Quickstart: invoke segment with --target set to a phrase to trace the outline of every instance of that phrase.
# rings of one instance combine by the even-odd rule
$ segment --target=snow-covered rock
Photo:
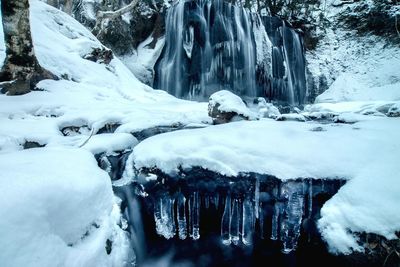
[[[283,114],[279,115],[276,119],[278,121],[292,121],[305,122],[306,120],[305,116],[301,115],[303,114],[289,113],[291,114]]]
[[[262,118],[271,118],[275,119],[279,116],[281,115],[281,114],[278,108],[276,107],[271,103],[267,103],[265,99],[263,98],[258,98],[257,101],[257,111],[258,115]]]
[[[256,114],[253,113],[246,105],[240,97],[227,90],[222,90],[217,92],[216,92],[209,97],[208,112],[209,116],[213,119],[214,124],[220,124],[229,122],[237,120],[253,120],[257,118]]]

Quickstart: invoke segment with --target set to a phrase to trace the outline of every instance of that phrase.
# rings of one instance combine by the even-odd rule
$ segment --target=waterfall
[[[244,8],[232,5],[221,0],[206,0],[186,1],[182,0],[168,10],[166,21],[166,46],[156,68],[157,74],[155,85],[178,97],[193,99],[205,99],[217,90],[228,89],[241,96],[255,97],[257,95],[255,79],[256,56],[251,17],[250,12]]]
[[[284,21],[276,17],[268,17],[266,16],[262,18],[263,24],[272,44],[272,75],[268,75],[269,73],[260,72],[258,79],[264,89],[265,96],[269,99],[287,102],[291,104],[303,104],[306,100],[306,94],[307,90],[306,85],[306,65],[302,40],[297,32],[292,28],[286,25]],[[270,86],[264,86],[268,83],[268,79],[270,82]]]
[[[275,17],[261,17],[240,6],[233,5],[223,0],[181,0],[168,9],[165,22],[166,36],[164,49],[155,67],[155,87],[164,90],[177,97],[195,100],[206,100],[213,93],[219,90],[226,89],[242,97],[252,97],[261,96],[273,101],[281,101],[290,104],[301,104],[305,102],[306,90],[304,50],[301,37],[297,32],[280,19]]]

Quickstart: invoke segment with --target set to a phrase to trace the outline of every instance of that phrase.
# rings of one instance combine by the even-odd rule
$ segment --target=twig
[[[101,29],[101,25],[103,21],[103,19],[114,19],[126,13],[131,11],[139,2],[139,0],[133,0],[131,3],[124,7],[115,11],[98,11],[96,17],[96,23],[92,30],[92,34],[93,32],[97,38],[100,33]]]
[[[133,0],[131,3],[126,6],[121,8],[121,9],[114,11],[99,11],[97,15],[97,17],[101,19],[104,18],[108,18],[113,19],[118,17],[130,11],[138,4],[139,0]]]
[[[94,126],[91,131],[90,136],[80,145],[77,147],[81,148],[88,143],[88,142],[94,134]]]

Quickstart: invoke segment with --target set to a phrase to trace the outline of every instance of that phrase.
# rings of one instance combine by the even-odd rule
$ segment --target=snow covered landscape
[[[371,33],[361,35],[339,24],[338,19],[345,14],[374,9],[375,1],[365,1],[366,7],[357,1],[317,1],[323,9],[315,9],[309,18],[324,18],[326,24],[316,31],[320,36],[315,48],[307,50],[306,29],[299,29],[285,15],[285,9],[275,14],[266,6],[257,13],[256,1],[193,0],[163,1],[110,1],[108,9],[101,9],[102,1],[79,0],[50,1],[30,0],[28,13],[34,53],[40,66],[52,74],[55,79],[42,79],[26,92],[13,94],[11,89],[20,79],[0,80],[0,266],[262,266],[257,261],[277,261],[276,266],[322,265],[324,254],[336,266],[399,266],[400,260],[400,35],[388,38]],[[17,43],[8,44],[7,30],[13,28],[7,19],[18,0],[2,3],[2,23],[0,27],[0,63],[4,72],[10,61],[7,56]],[[121,54],[113,47],[115,27],[124,29],[142,28],[142,38],[132,52]],[[395,18],[400,12],[400,4],[389,1],[389,13]],[[134,17],[139,14],[149,21],[142,26]],[[153,28],[145,29],[152,16]],[[303,258],[320,253],[315,260]]]

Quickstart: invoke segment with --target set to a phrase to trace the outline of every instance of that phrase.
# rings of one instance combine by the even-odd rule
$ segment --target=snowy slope
[[[318,83],[325,78],[329,89],[317,97],[316,102],[320,103],[325,102],[329,102],[334,103],[344,101],[361,101],[400,100],[400,48],[386,42],[380,37],[372,35],[360,36],[354,31],[347,30],[340,27],[340,21],[337,20],[338,14],[346,9],[348,5],[334,7],[329,5],[336,0],[327,0],[327,6],[329,7],[326,11],[325,15],[331,26],[324,28],[325,34],[314,51],[308,51],[306,55],[309,70],[311,71],[316,87],[319,87]],[[357,1],[351,5],[357,5],[361,3]],[[366,2],[371,5],[372,1]]]

